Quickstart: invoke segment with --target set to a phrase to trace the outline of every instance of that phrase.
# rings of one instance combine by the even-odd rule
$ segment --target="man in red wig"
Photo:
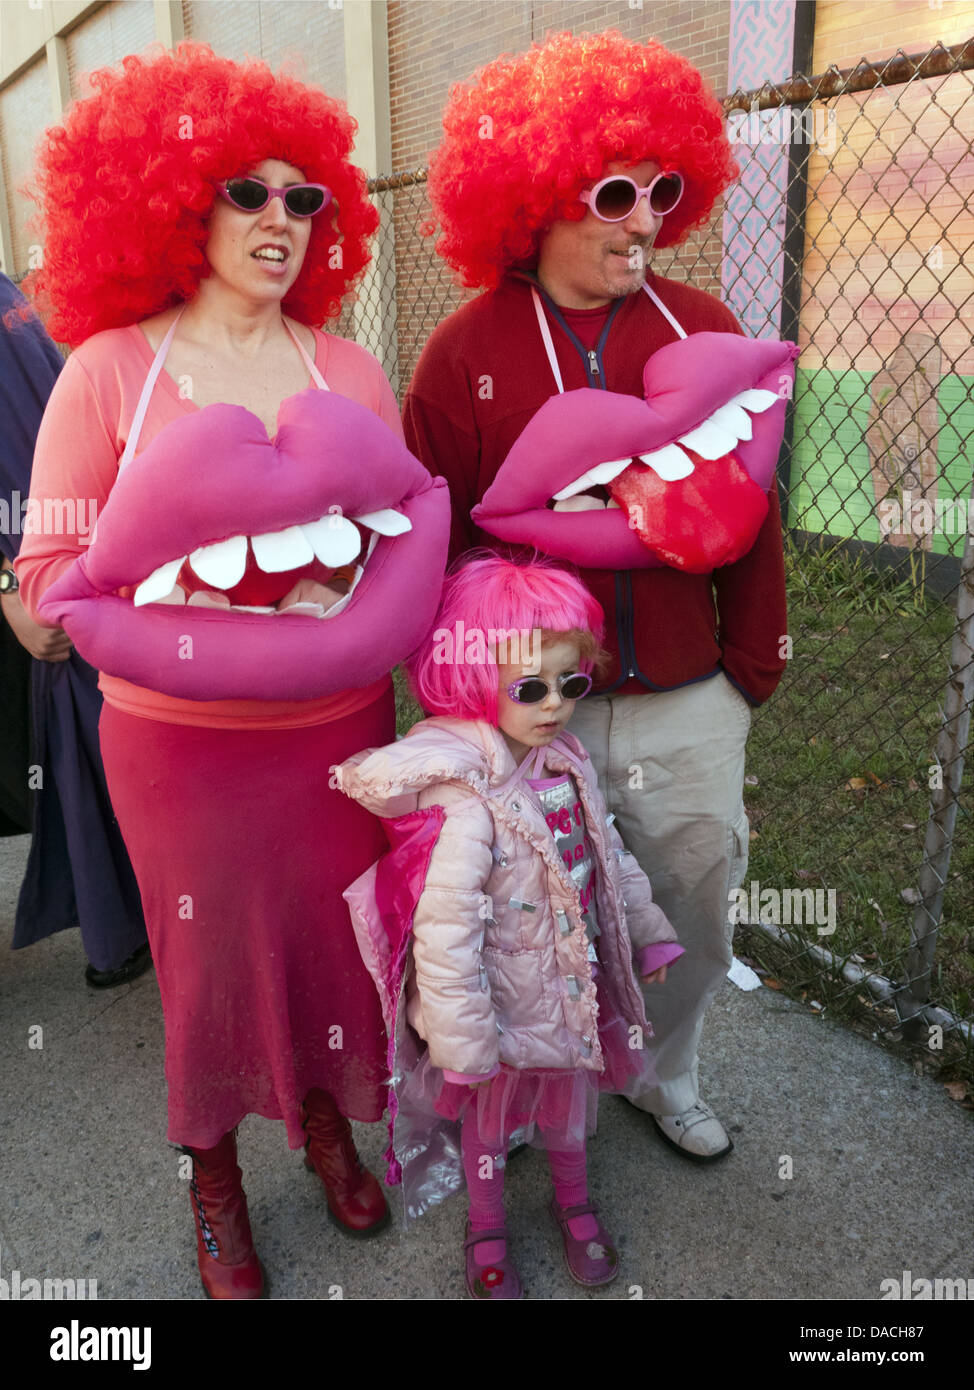
[[[436,248],[469,286],[485,290],[439,325],[424,350],[406,397],[405,427],[408,446],[449,483],[453,504],[452,557],[492,539],[470,519],[521,434],[553,394],[586,388],[643,397],[646,359],[680,335],[743,331],[720,300],[651,270],[652,248],[675,245],[708,220],[716,199],[738,172],[724,131],[721,107],[695,68],[654,41],[639,44],[609,32],[593,35],[555,34],[523,55],[498,59],[452,90],[444,117],[445,138],[431,159],[429,188],[441,235]],[[576,711],[571,728],[587,746],[621,833],[647,874],[687,953],[665,982],[647,990],[656,1080],[640,1083],[629,1096],[678,1152],[697,1162],[714,1161],[733,1147],[721,1123],[698,1093],[697,1051],[706,1009],[732,962],[728,900],[746,873],[749,830],[741,793],[751,709],[768,698],[780,680],[786,616],[780,512],[772,484],[767,515],[744,558],[699,574],[668,566],[583,568],[582,576],[605,610],[611,664],[602,682]],[[554,506],[588,511],[618,504],[598,477]]]

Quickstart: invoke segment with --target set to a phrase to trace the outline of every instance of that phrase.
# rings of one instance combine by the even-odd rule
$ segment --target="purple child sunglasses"
[[[552,688],[548,682],[536,676],[525,676],[507,686],[508,697],[516,703],[525,704],[539,703],[546,699]],[[559,695],[565,700],[574,700],[584,697],[592,687],[592,677],[583,673],[561,675],[556,682]]]

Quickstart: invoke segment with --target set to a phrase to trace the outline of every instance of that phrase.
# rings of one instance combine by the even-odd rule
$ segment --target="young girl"
[[[587,693],[599,650],[603,611],[574,576],[551,564],[519,565],[494,557],[473,559],[447,581],[433,633],[411,662],[408,674],[429,717],[392,746],[360,753],[337,770],[341,789],[385,820],[393,851],[346,891],[361,949],[380,989],[390,1034],[394,1167],[404,1178],[407,1214],[414,1216],[445,1195],[461,1160],[470,1203],[465,1249],[467,1290],[477,1298],[521,1298],[521,1284],[507,1251],[502,1193],[508,1139],[517,1128],[538,1132],[547,1151],[555,1188],[551,1211],[561,1230],[569,1273],[580,1285],[606,1284],[617,1275],[617,1254],[587,1194],[585,1140],[594,1130],[599,1088],[617,1090],[644,1065],[643,1040],[651,1035],[633,969],[633,942],[644,981],[664,980],[668,964],[682,953],[669,922],[653,902],[650,884],[612,827],[584,748],[565,729],[577,700]],[[463,1122],[459,1147],[451,1123]]]

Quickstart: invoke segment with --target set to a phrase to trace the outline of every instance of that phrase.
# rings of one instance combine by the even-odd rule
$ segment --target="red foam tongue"
[[[695,470],[681,481],[663,481],[651,466],[635,463],[607,485],[612,496],[628,514],[630,524],[650,551],[666,564],[693,573],[705,573],[741,558],[752,547],[769,508],[767,495],[749,476],[732,452],[716,460],[705,460],[691,450],[686,448]]]

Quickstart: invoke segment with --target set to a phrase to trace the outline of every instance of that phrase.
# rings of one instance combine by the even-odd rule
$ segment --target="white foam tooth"
[[[753,434],[753,429],[751,420],[746,410],[741,406],[731,401],[715,409],[709,418],[712,422],[734,434],[739,441],[751,441]]]
[[[201,547],[190,553],[190,563],[195,574],[205,583],[216,589],[227,589],[237,584],[243,576],[247,560],[247,536],[237,535],[222,541]]]
[[[294,525],[281,530],[252,536],[251,543],[256,562],[260,569],[267,573],[280,573],[310,564],[315,558],[314,548],[300,526]]]
[[[558,501],[567,499],[589,487],[605,485],[624,471],[632,463],[632,456],[626,458],[609,461],[594,466],[565,487],[553,494],[553,500]]]
[[[187,602],[188,606],[194,606],[208,608],[231,609],[231,604],[228,596],[217,592],[202,590],[198,590],[189,595]]]
[[[187,602],[187,596],[185,592],[177,583],[168,595],[154,601],[158,603],[176,606],[185,606]]]
[[[553,510],[563,512],[575,512],[605,509],[606,505],[603,500],[588,496],[582,495],[565,498],[556,502]]]
[[[611,481],[632,464],[632,456],[625,459],[619,459],[600,464],[589,470],[588,475],[597,485],[604,485]]]
[[[361,548],[361,534],[351,521],[337,513],[331,513],[313,522],[302,524],[301,529],[311,544],[315,554],[322,564],[332,568],[336,568],[349,563],[357,557]]]
[[[700,455],[703,459],[712,460],[719,459],[733,449],[738,442],[735,435],[706,419],[698,427],[679,437],[679,442]]]
[[[758,388],[752,388],[739,393],[731,398],[730,404],[738,405],[754,413],[762,413],[776,403],[780,399],[775,392]]]
[[[383,536],[395,536],[406,533],[412,529],[412,523],[402,512],[389,508],[361,514],[352,518],[355,522],[359,522]]]
[[[553,494],[553,499],[557,502],[566,500],[594,485],[594,481],[590,473],[586,472],[572,482]]]
[[[694,465],[685,452],[676,444],[669,444],[658,450],[639,455],[641,462],[653,469],[663,481],[677,481],[690,475],[694,470]]]
[[[302,616],[320,619],[326,615],[326,610],[321,603],[310,601],[298,601],[283,609],[276,609],[276,616]]]
[[[177,560],[167,562],[160,566],[141,583],[136,588],[133,598],[134,606],[141,606],[162,600],[168,597],[174,588],[177,576],[185,560],[185,556]]]
[[[615,498],[610,498],[606,505],[606,509],[621,509],[619,502],[614,499]]]

